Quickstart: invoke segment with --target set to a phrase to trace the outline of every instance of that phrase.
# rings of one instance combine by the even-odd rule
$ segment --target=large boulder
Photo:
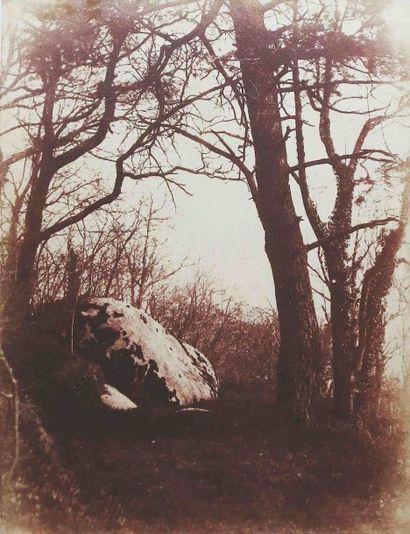
[[[103,371],[107,384],[114,387],[106,390],[102,399],[109,406],[122,406],[121,397],[117,396],[118,392],[129,399],[130,403],[124,402],[124,409],[135,407],[153,408],[164,407],[188,407],[216,399],[218,394],[218,382],[211,364],[202,353],[186,343],[169,334],[160,324],[143,311],[120,301],[108,298],[95,298],[79,304],[74,324],[74,337],[77,353],[97,363]]]

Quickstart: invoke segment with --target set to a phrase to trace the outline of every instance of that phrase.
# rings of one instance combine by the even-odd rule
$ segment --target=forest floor
[[[376,452],[342,430],[307,430],[276,414],[268,392],[260,388],[229,387],[222,391],[221,398],[210,417],[195,418],[188,424],[153,425],[142,433],[133,427],[137,420],[123,416],[122,422],[107,420],[102,426],[85,428],[80,432],[65,438],[62,445],[63,460],[72,472],[80,501],[85,511],[86,520],[77,518],[69,508],[54,512],[50,506],[42,515],[47,527],[36,526],[22,517],[19,522],[20,529],[8,531],[35,534],[42,532],[92,533],[206,533],[242,533],[343,532],[347,533],[410,532],[410,481],[405,476],[405,458],[394,457],[394,451],[384,454]]]

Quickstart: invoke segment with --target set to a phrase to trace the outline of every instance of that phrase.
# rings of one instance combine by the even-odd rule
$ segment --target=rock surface
[[[202,402],[216,400],[218,393],[218,384],[213,368],[205,356],[193,347],[169,334],[162,326],[143,311],[117,300],[108,298],[96,298],[80,304],[75,321],[75,339],[76,349],[79,354],[101,365],[108,387],[104,392],[102,399],[106,405],[115,409],[131,409],[132,405],[146,408],[195,406]],[[117,408],[117,399],[122,408]],[[128,403],[124,400],[123,395],[127,398]]]
[[[120,392],[114,387],[108,384],[104,384],[103,388],[103,393],[101,396],[101,400],[105,406],[111,410],[117,411],[118,410],[131,410],[139,407],[127,397]]]

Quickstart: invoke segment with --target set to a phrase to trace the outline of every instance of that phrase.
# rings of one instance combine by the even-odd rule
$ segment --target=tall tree
[[[158,175],[175,185],[171,178],[174,170],[159,165],[155,150],[163,151],[158,140],[159,127],[164,120],[171,120],[203,95],[187,95],[190,72],[190,59],[184,48],[212,20],[214,4],[192,7],[197,25],[180,38],[178,28],[182,13],[173,5],[164,24],[157,12],[170,7],[166,2],[135,7],[132,2],[104,2],[90,3],[82,0],[75,4],[55,0],[48,10],[30,13],[28,22],[20,24],[18,42],[9,46],[4,75],[1,111],[10,120],[2,134],[8,139],[18,132],[22,148],[4,156],[0,166],[11,183],[16,171],[27,174],[18,183],[25,183],[22,200],[15,196],[12,211],[18,214],[23,207],[25,220],[20,223],[20,237],[15,235],[16,221],[11,220],[9,245],[17,249],[7,255],[16,263],[7,267],[14,271],[8,296],[7,315],[13,330],[27,314],[32,292],[34,265],[40,245],[53,235],[78,222],[119,197],[125,179],[138,180]],[[109,192],[101,175],[97,195],[91,186],[94,180],[91,169],[87,174],[86,165],[97,157],[107,161],[104,173],[113,173],[113,184]],[[75,207],[66,201],[65,211],[57,210],[51,220],[45,217],[53,194],[60,198],[73,198]],[[69,177],[75,175],[78,168],[82,169],[81,175],[83,196],[79,192],[78,183],[71,187]],[[181,84],[180,73],[187,75]]]
[[[265,8],[255,0],[233,0],[230,5],[235,33],[235,37],[251,131],[255,158],[255,173],[258,189],[256,200],[258,214],[265,232],[265,249],[272,269],[280,327],[280,350],[278,362],[278,383],[279,401],[307,423],[313,419],[319,388],[321,357],[319,330],[315,312],[308,270],[307,255],[300,228],[300,219],[296,213],[290,190],[288,160],[285,135],[282,128],[278,82],[274,69],[267,69],[266,62],[270,63],[272,41],[264,21]]]
[[[335,406],[340,415],[353,416],[354,392],[361,389],[356,376],[364,360],[374,363],[381,358],[364,357],[364,337],[362,332],[364,328],[373,340],[378,339],[382,350],[384,335],[384,321],[381,306],[391,284],[394,262],[403,230],[403,222],[385,239],[375,237],[380,246],[373,266],[365,273],[361,298],[359,273],[365,266],[363,251],[356,236],[352,245],[352,234],[384,226],[399,221],[398,215],[377,216],[370,203],[377,201],[377,170],[388,165],[391,181],[396,173],[392,165],[397,158],[386,143],[372,135],[377,128],[395,119],[405,103],[406,93],[399,84],[389,90],[394,97],[393,103],[380,96],[378,86],[389,87],[392,75],[397,83],[401,76],[400,57],[394,56],[387,41],[379,37],[383,24],[378,7],[372,9],[372,20],[369,13],[360,11],[364,6],[362,1],[344,5],[343,12],[330,5],[327,10],[328,22],[316,25],[318,32],[314,35],[307,31],[298,10],[294,8],[294,21],[299,27],[293,38],[293,46],[308,45],[323,49],[321,56],[309,61],[293,62],[292,82],[295,105],[295,137],[298,163],[291,171],[299,187],[309,221],[318,241],[307,249],[318,245],[322,248],[326,266],[331,313]],[[325,223],[313,202],[308,179],[308,170],[324,165],[331,169],[336,187],[333,211]],[[315,112],[319,115],[318,126],[319,136],[326,156],[306,161],[305,125]],[[348,153],[339,151],[335,134],[342,115],[349,115],[352,126],[349,142],[352,150]],[[367,207],[372,216],[355,224],[358,208],[367,202],[363,194],[366,189],[370,198]],[[373,311],[366,305],[369,316],[364,313],[364,301],[375,298]],[[386,260],[391,267],[390,275],[386,269]],[[379,173],[379,182],[383,182],[383,173]],[[392,189],[392,182],[383,184]],[[373,276],[376,271],[385,275]],[[368,284],[370,276],[374,282]]]
[[[324,251],[330,295],[336,407],[340,414],[351,415],[353,407],[354,375],[358,341],[358,265],[362,260],[360,246],[352,254],[350,236],[366,229],[372,229],[397,221],[397,215],[375,216],[355,224],[355,219],[364,188],[374,183],[371,177],[380,165],[394,163],[396,157],[388,147],[367,145],[374,130],[395,118],[405,93],[398,86],[393,90],[399,106],[380,109],[372,104],[380,97],[376,90],[389,84],[390,78],[403,58],[393,55],[382,33],[381,6],[370,6],[366,1],[342,2],[277,1],[269,2],[231,0],[225,11],[225,26],[215,24],[201,37],[208,60],[208,72],[229,82],[220,96],[224,118],[187,119],[173,130],[202,146],[202,171],[214,177],[246,180],[265,232],[266,251],[272,267],[280,322],[283,349],[279,357],[279,390],[282,401],[289,394],[288,403],[296,413],[304,413],[297,406],[298,399],[309,410],[310,399],[320,395],[321,383],[319,378],[322,363],[306,257],[306,253],[319,247]],[[311,187],[311,176],[326,165],[329,169],[336,186],[334,208],[328,221],[323,220]],[[353,117],[353,126],[359,130],[350,151],[337,149],[334,133],[342,115]],[[318,241],[305,245],[299,225],[302,219],[298,216],[290,186],[292,178],[299,188],[305,214]],[[314,147],[305,130],[312,122],[316,130],[309,128],[317,140]],[[226,44],[227,34],[233,49]]]

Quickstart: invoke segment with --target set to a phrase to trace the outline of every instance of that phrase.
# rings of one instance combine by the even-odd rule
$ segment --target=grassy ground
[[[349,533],[410,532],[404,495],[410,494],[410,488],[403,469],[395,469],[403,459],[395,457],[394,447],[384,454],[361,443],[342,429],[335,430],[307,431],[276,414],[268,393],[259,387],[241,388],[225,388],[212,416],[204,416],[189,421],[163,418],[141,428],[142,420],[132,417],[99,420],[98,425],[83,425],[81,432],[65,436],[61,444],[63,461],[69,466],[82,508],[81,515],[76,517],[77,512],[60,506],[57,514],[50,503],[45,507],[37,526],[21,519],[19,525],[29,532],[70,532],[160,533],[164,532],[199,533],[239,533],[344,532]]]

